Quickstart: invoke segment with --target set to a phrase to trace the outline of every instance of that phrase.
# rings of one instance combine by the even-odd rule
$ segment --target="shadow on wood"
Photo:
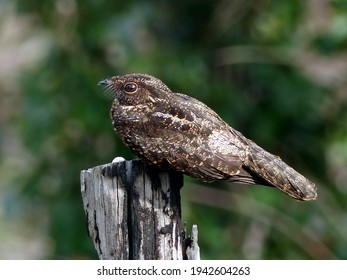
[[[88,234],[93,241],[100,259],[128,259],[177,260],[183,259],[183,231],[181,225],[180,194],[180,189],[183,185],[183,174],[171,171],[166,173],[146,164],[140,160],[131,160],[102,165],[81,172],[81,190],[88,228]]]

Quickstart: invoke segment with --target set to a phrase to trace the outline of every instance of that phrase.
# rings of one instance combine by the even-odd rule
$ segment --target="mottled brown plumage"
[[[159,79],[145,74],[130,74],[122,76],[116,76],[99,82],[114,94],[115,98],[111,110],[111,116],[113,125],[123,141],[138,156],[162,168],[171,168],[175,170],[205,181],[224,180],[247,184],[259,184],[275,187],[292,197],[299,200],[310,200],[315,199],[317,195],[315,185],[286,164],[277,156],[270,154],[227,124],[211,109],[201,102],[184,94],[174,93]]]

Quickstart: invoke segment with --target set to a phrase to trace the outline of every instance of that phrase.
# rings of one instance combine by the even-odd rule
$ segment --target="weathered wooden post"
[[[180,197],[180,189],[183,184],[183,175],[175,172],[164,172],[150,166],[139,160],[126,161],[122,161],[98,166],[81,172],[81,189],[89,236],[93,241],[100,259],[146,259],[179,260],[187,256],[184,249],[185,245],[181,220]]]

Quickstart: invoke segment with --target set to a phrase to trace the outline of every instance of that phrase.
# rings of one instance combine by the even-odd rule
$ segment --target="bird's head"
[[[107,91],[110,91],[118,101],[121,106],[134,106],[151,102],[153,102],[158,99],[165,98],[165,94],[171,93],[171,90],[160,80],[152,76],[145,74],[129,74],[121,76],[116,76],[100,81],[99,84],[105,87]]]

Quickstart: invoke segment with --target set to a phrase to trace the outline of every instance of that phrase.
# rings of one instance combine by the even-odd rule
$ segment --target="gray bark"
[[[187,259],[190,260],[200,260],[200,248],[198,244],[198,230],[197,225],[193,225],[192,228],[192,233],[190,239],[190,243],[186,250]]]
[[[94,244],[100,259],[115,259],[119,260],[142,259],[179,260],[183,258],[183,240],[181,222],[180,197],[179,191],[183,184],[183,175],[175,172],[164,172],[149,166],[140,160],[131,160],[112,163],[81,171],[81,190],[88,228],[88,233]]]

